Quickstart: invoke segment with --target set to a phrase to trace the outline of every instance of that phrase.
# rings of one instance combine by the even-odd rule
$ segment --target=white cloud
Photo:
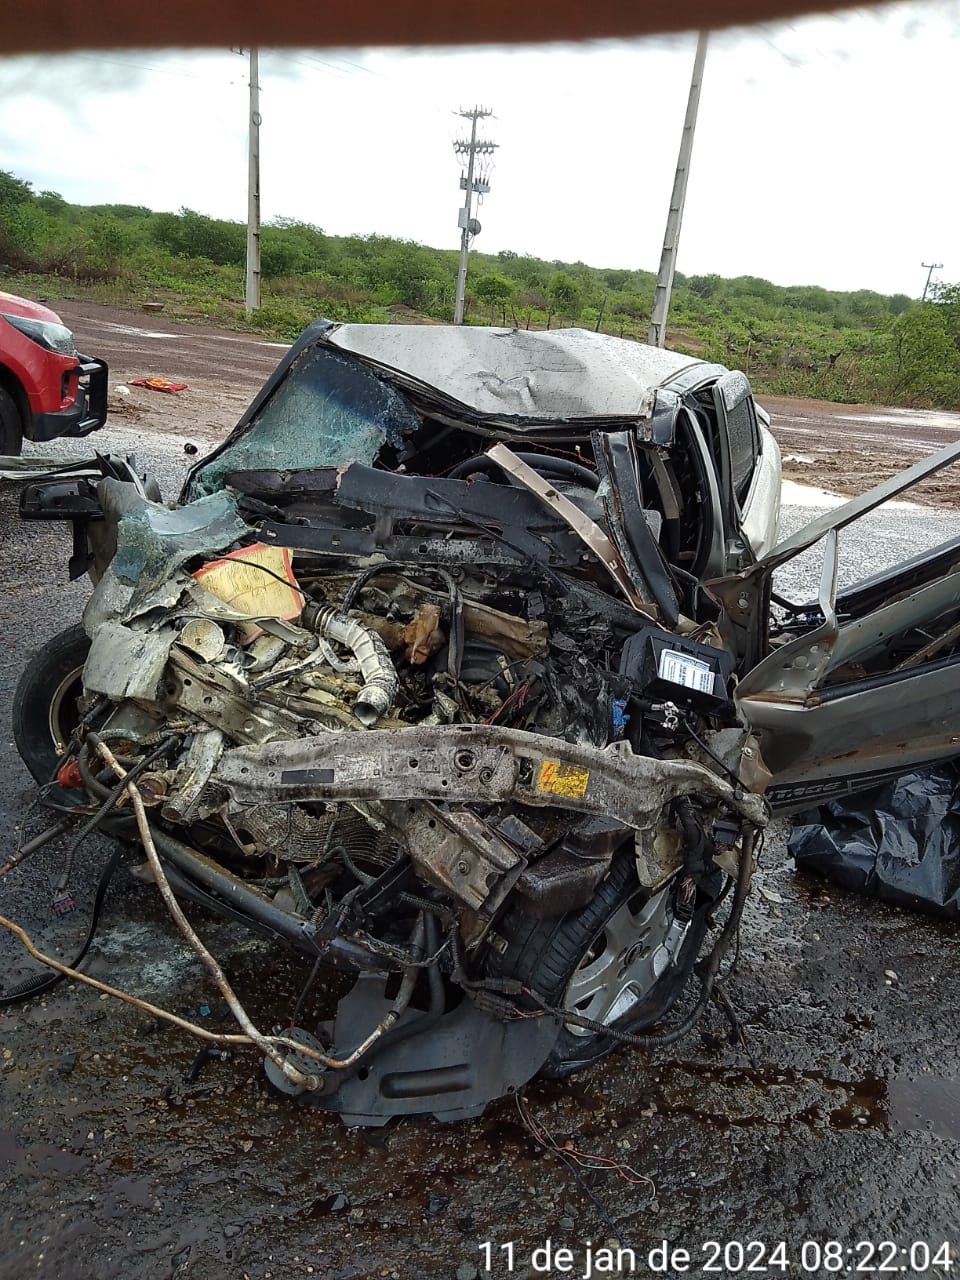
[[[545,257],[656,269],[692,63],[693,36],[630,43],[506,50],[408,51],[267,51],[261,56],[262,184],[265,218],[283,213],[315,222],[332,232],[379,232],[455,247],[458,167],[451,150],[459,106],[483,101],[497,112],[486,128],[500,144],[477,247],[535,252]],[[681,271],[760,275],[781,282],[918,293],[923,284],[922,259],[944,262],[944,278],[960,279],[959,182],[955,154],[955,82],[960,44],[956,6],[915,3],[712,36],[678,263]],[[0,166],[82,203],[122,201],[172,209],[185,205],[225,218],[245,216],[246,63],[235,54],[136,52],[0,63]]]

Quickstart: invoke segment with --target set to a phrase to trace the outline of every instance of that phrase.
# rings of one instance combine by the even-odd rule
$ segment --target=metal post
[[[461,239],[460,258],[457,279],[454,324],[463,324],[470,234],[469,226],[472,211],[474,166],[475,162],[477,124],[479,112],[475,109],[472,114],[472,122],[466,184],[466,200]]]
[[[688,178],[707,46],[708,32],[700,32],[698,39],[678,160],[668,215],[647,343],[659,347],[664,347],[667,322]]]
[[[261,306],[261,247],[259,133],[261,121],[259,108],[258,49],[251,48],[249,58],[249,113],[248,146],[248,202],[245,307],[247,314]]]
[[[943,263],[929,263],[922,262],[922,267],[928,268],[928,272],[921,300],[922,302],[926,300],[927,295],[931,281],[932,271],[935,269],[942,269]]]

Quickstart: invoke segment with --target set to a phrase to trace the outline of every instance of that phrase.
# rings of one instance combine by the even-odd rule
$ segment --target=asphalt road
[[[0,1015],[0,1277],[110,1278],[427,1277],[558,1275],[611,1274],[602,1246],[612,1239],[631,1249],[616,1275],[733,1275],[815,1275],[836,1274],[821,1252],[828,1240],[847,1248],[840,1273],[883,1261],[858,1242],[951,1243],[955,1251],[930,1270],[897,1252],[897,1274],[948,1276],[960,1266],[960,1097],[957,1076],[960,988],[956,929],[852,896],[794,872],[779,831],[768,843],[744,923],[739,974],[730,987],[748,1037],[746,1050],[719,1043],[724,1021],[712,1013],[707,1032],[650,1057],[628,1050],[566,1084],[534,1084],[527,1090],[530,1110],[565,1145],[625,1162],[652,1182],[634,1186],[613,1174],[588,1178],[589,1194],[525,1131],[513,1101],[496,1102],[481,1120],[453,1126],[413,1120],[378,1131],[345,1130],[336,1119],[267,1092],[254,1054],[208,1063],[188,1082],[198,1046],[130,1009],[69,986]],[[125,875],[111,892],[88,967],[95,975],[220,1028],[228,1020],[149,888]],[[0,486],[0,557],[5,661],[0,668],[0,698],[7,709],[19,671],[43,640],[78,618],[86,587],[66,582],[67,536],[59,527],[17,524],[14,486]],[[56,844],[0,884],[0,907],[66,955],[80,931],[104,848],[91,841],[74,878],[80,909],[58,925],[47,904],[65,852]],[[198,916],[198,925],[262,1024],[283,1019],[304,975],[302,964]],[[844,535],[844,575],[855,578],[956,530],[952,512],[897,510]],[[184,401],[180,430],[141,421],[100,434],[97,447],[137,454],[173,494],[185,466],[183,442],[196,436]],[[20,824],[37,831],[30,781],[5,733],[0,741],[0,803],[9,847]],[[7,979],[28,971],[16,942],[4,935],[0,947]],[[649,1254],[664,1242],[691,1255],[655,1272]],[[533,1251],[548,1240],[572,1253],[548,1269]],[[788,580],[792,589],[804,591],[815,568],[810,562]],[[792,528],[815,511],[789,508],[784,525]],[[729,1247],[709,1272],[710,1240]],[[735,1242],[764,1244],[741,1260]],[[213,337],[208,359],[227,347]]]

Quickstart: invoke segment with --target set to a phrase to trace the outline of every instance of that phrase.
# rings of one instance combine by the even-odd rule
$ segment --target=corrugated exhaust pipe
[[[353,708],[353,714],[366,728],[375,724],[393,705],[399,686],[399,678],[388,651],[381,637],[369,627],[329,607],[323,608],[308,604],[303,611],[301,623],[319,635],[335,641],[349,648],[357,659],[364,682]]]

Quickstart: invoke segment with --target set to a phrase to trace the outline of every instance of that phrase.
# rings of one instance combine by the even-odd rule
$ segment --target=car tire
[[[657,1023],[676,1001],[690,977],[706,931],[709,901],[697,908],[671,962],[658,973],[653,958],[674,923],[673,904],[674,882],[652,897],[640,887],[631,848],[617,854],[606,877],[587,906],[557,919],[535,920],[514,907],[494,926],[501,942],[491,950],[487,970],[490,977],[519,979],[551,1005],[573,1009],[606,1025],[637,1034]],[[592,1065],[619,1046],[614,1038],[582,1028],[575,1030],[566,1025],[539,1075],[559,1079]],[[609,1008],[613,982],[635,980],[637,985],[614,996],[614,1008]],[[618,959],[625,973],[618,977]]]
[[[51,780],[55,766],[79,718],[76,699],[82,691],[82,673],[91,642],[81,625],[76,625],[55,636],[34,655],[18,681],[12,704],[12,726],[15,743],[23,761],[36,782],[42,784]]]
[[[23,439],[22,424],[19,411],[16,403],[12,396],[4,389],[0,387],[0,455],[9,456],[19,456],[22,451]]]

